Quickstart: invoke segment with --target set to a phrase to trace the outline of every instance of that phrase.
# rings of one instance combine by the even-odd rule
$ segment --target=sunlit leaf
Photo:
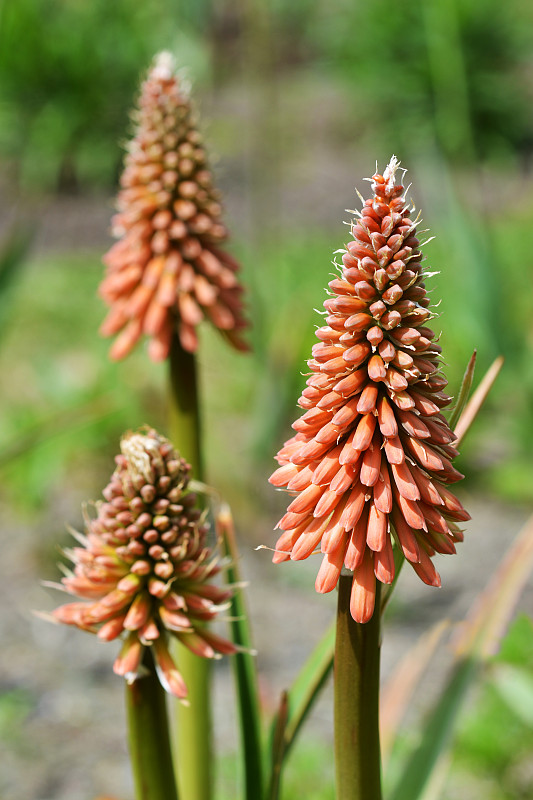
[[[434,626],[418,640],[414,647],[408,650],[404,657],[395,667],[389,679],[381,691],[380,700],[380,737],[382,761],[386,762],[399,729],[400,724],[411,703],[414,694],[418,688],[419,682],[427,667],[445,631],[449,629],[449,620],[443,620]]]
[[[449,427],[453,430],[469,398],[473,379],[477,355],[477,350],[474,350],[466,369],[463,378],[457,401],[454,407],[449,420]]]
[[[504,361],[503,356],[499,356],[492,364],[484,376],[470,400],[464,409],[454,429],[454,431],[457,437],[456,444],[460,443],[473,422],[485,401],[503,365]]]
[[[517,601],[533,569],[533,515],[526,523],[510,547],[501,564],[483,592],[478,597],[466,619],[459,628],[453,642],[453,647],[459,657],[475,652],[483,659],[497,652],[510,620]]]
[[[269,794],[269,800],[276,800],[279,795],[279,776],[284,762],[304,721],[310,712],[333,667],[333,658],[335,639],[335,623],[327,631],[299,673],[286,697],[282,696],[280,707],[273,721],[271,729],[271,757],[273,768],[273,773],[270,785],[275,788],[274,793]],[[282,739],[279,737],[282,730],[284,731]]]
[[[494,671],[491,682],[507,705],[524,724],[533,728],[533,673],[525,669],[505,664],[499,664]]]
[[[533,568],[533,517],[531,517],[512,544],[503,562],[461,626],[453,644],[456,656],[456,661],[444,690],[428,717],[422,731],[420,745],[410,757],[391,794],[390,800],[420,800],[431,779],[432,773],[450,742],[462,703],[470,687],[479,675],[486,659],[497,651],[508,625],[512,612]],[[528,692],[522,684],[522,691]],[[518,699],[514,695],[513,703]]]
[[[456,665],[444,691],[433,709],[422,730],[420,744],[409,759],[401,776],[390,796],[390,800],[418,800],[427,785],[433,770],[441,754],[449,744],[459,710],[467,690],[478,674],[480,665],[476,659],[464,658]]]

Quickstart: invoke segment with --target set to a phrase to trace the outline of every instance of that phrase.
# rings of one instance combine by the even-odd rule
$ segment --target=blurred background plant
[[[203,331],[201,370],[209,447],[208,478],[227,496],[251,543],[273,543],[270,528],[279,511],[266,484],[273,454],[289,427],[318,318],[310,309],[321,306],[333,251],[342,243],[345,209],[359,206],[353,191],[354,178],[386,164],[394,150],[418,189],[414,199],[436,239],[427,249],[436,302],[442,298],[440,322],[451,394],[455,393],[473,347],[478,348],[478,378],[501,352],[507,362],[468,440],[459,468],[468,474],[465,491],[494,510],[494,531],[516,527],[533,495],[533,194],[533,6],[521,0],[447,0],[438,3],[350,2],[343,0],[216,0],[163,0],[154,7],[128,0],[86,3],[81,0],[4,0],[0,8],[0,229],[9,268],[0,270],[1,335],[0,502],[6,523],[3,538],[17,531],[4,562],[19,577],[18,600],[26,629],[27,591],[40,575],[55,577],[53,544],[65,518],[77,525],[79,498],[99,494],[120,434],[145,422],[164,428],[164,370],[137,353],[119,365],[107,362],[107,345],[96,333],[105,312],[95,293],[102,274],[101,257],[109,245],[107,227],[128,124],[127,114],[141,74],[157,50],[171,49],[193,77],[212,151],[219,153],[218,180],[227,201],[226,215],[248,288],[254,354],[247,358],[226,351],[209,330]],[[478,797],[481,784],[492,800],[516,796],[515,773],[498,788],[497,764],[509,765],[514,739],[495,743],[502,716],[512,714],[518,738],[531,736],[531,719],[515,710],[499,677],[479,691],[488,702],[473,706],[461,729],[453,758],[461,767],[447,796]],[[16,650],[0,674],[7,693],[0,707],[2,730],[14,730],[16,716],[25,717],[43,688]],[[294,773],[310,770],[316,755],[299,743],[294,756]],[[308,799],[332,796],[328,777],[311,781]],[[389,624],[413,625],[400,594]],[[21,619],[5,618],[0,629],[16,643]],[[13,224],[24,224],[12,259],[8,240]],[[40,790],[37,798],[61,797],[59,790]],[[287,773],[287,797],[296,784]],[[532,660],[524,643],[522,661]]]

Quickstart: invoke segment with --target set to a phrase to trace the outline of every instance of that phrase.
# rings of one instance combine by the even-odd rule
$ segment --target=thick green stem
[[[150,651],[146,648],[144,662],[147,674],[126,687],[126,703],[128,726],[129,746],[134,778],[136,800],[178,800],[172,761],[165,693],[158,680]]]
[[[188,688],[189,707],[178,703],[176,711],[177,742],[175,751],[181,800],[209,800],[212,792],[212,767],[210,692],[210,662],[193,654],[183,645],[177,643],[172,646],[176,662]],[[183,350],[176,335],[172,344],[170,356],[170,432],[173,443],[178,450],[191,464],[193,477],[198,480],[203,479],[200,439],[200,422],[197,379],[195,356]]]
[[[193,477],[197,480],[203,480],[203,465],[201,453],[201,430],[199,406],[199,395],[196,364],[195,356],[182,348],[178,338],[174,335],[170,355],[170,401],[169,405],[170,431],[171,437],[175,446],[179,451],[191,464]]]
[[[337,800],[381,800],[381,779],[379,733],[380,616],[380,581],[376,582],[377,589],[374,615],[367,624],[356,623],[350,613],[351,575],[341,575],[339,582],[338,605],[334,669],[335,749]]]

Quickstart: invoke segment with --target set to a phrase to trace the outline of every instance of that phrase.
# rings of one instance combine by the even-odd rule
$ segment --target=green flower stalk
[[[323,555],[315,586],[321,594],[339,587],[335,656],[335,743],[338,800],[380,800],[381,794],[379,727],[379,630],[382,584],[392,584],[397,570],[393,542],[423,581],[432,586],[440,586],[440,578],[431,559],[437,553],[452,554],[463,535],[458,523],[470,518],[448,486],[463,477],[453,466],[456,438],[441,410],[452,401],[443,391],[447,383],[441,372],[440,347],[432,330],[425,324],[433,317],[416,230],[419,218],[412,219],[403,186],[395,184],[399,163],[394,155],[383,174],[375,173],[371,180],[372,191],[351,227],[352,239],[343,250],[339,277],[329,282],[330,296],[324,303],[326,323],[316,331],[318,340],[308,364],[311,372],[299,402],[304,414],[292,425],[296,432],[276,455],[279,465],[269,482],[295,496],[278,526],[283,532],[276,544],[273,562],[304,559],[318,551]]]

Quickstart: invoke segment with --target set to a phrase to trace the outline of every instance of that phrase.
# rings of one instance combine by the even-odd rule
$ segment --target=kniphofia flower
[[[151,647],[160,680],[165,689],[183,700],[188,691],[169,651],[169,638],[174,637],[196,654],[207,659],[236,652],[232,644],[209,630],[205,624],[214,619],[231,593],[213,584],[210,580],[221,570],[217,557],[206,544],[208,528],[195,494],[188,489],[190,468],[168,441],[153,430],[125,435],[121,442],[121,454],[116,457],[116,469],[103,493],[104,501],[96,504],[96,518],[86,520],[86,535],[75,534],[81,545],[65,552],[75,566],[62,580],[63,589],[83,600],[60,606],[52,613],[56,620],[97,634],[100,639],[107,641],[122,637],[123,645],[113,669],[118,674],[132,680],[139,674],[144,647]]]
[[[305,559],[319,547],[324,555],[315,585],[319,593],[334,590],[343,567],[353,572],[351,614],[358,623],[370,620],[374,608],[376,579],[389,585],[394,579],[393,537],[420,578],[429,585],[440,586],[440,578],[430,558],[437,553],[455,553],[455,543],[464,537],[456,523],[470,517],[447,486],[463,477],[450,463],[457,453],[453,445],[455,437],[441,411],[452,399],[442,391],[447,383],[440,370],[440,347],[427,323],[432,316],[416,229],[402,186],[395,183],[398,161],[393,157],[383,175],[375,174],[372,179],[373,196],[366,200],[351,229],[353,239],[342,253],[341,275],[330,282],[331,297],[325,301],[326,323],[315,332],[319,341],[312,349],[311,372],[298,404],[306,411],[292,426],[296,433],[276,455],[280,466],[269,479],[272,484],[296,495],[278,525],[283,532],[277,542],[273,562]]]
[[[227,231],[221,221],[221,207],[191,104],[188,86],[176,73],[172,55],[160,53],[142,84],[134,136],[128,147],[112,230],[118,240],[103,258],[108,270],[100,288],[100,295],[111,308],[101,328],[104,336],[118,335],[110,351],[112,359],[121,359],[129,353],[143,334],[150,336],[149,355],[155,361],[168,357],[173,332],[177,330],[182,347],[192,353],[197,347],[196,325],[206,316],[239,349],[247,349],[239,335],[246,324],[242,313],[241,288],[236,275],[238,264],[221,246],[227,237]]]

